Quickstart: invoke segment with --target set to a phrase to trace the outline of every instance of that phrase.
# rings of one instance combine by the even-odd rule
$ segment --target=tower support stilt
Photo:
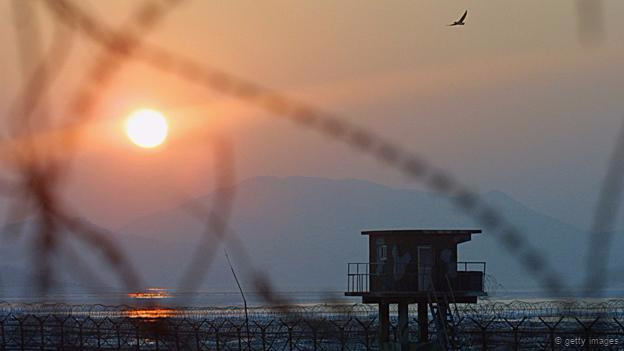
[[[389,326],[390,322],[389,317],[389,304],[381,302],[379,304],[379,332],[380,350],[383,344],[389,342]]]
[[[418,302],[418,310],[419,332],[419,342],[428,342],[428,305],[424,302]]]
[[[410,347],[409,334],[409,326],[408,303],[404,302],[400,302],[398,305],[398,329],[399,339],[401,347],[401,351],[409,351]]]

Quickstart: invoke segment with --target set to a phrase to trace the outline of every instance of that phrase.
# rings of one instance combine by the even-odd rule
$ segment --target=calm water
[[[191,293],[174,294],[173,290],[159,288],[129,294],[120,292],[97,293],[91,292],[76,292],[52,293],[44,297],[34,294],[34,290],[7,291],[6,289],[0,293],[0,301],[12,303],[33,303],[37,302],[54,303],[115,305],[122,304],[140,304],[156,302],[160,305],[200,307],[207,306],[221,307],[228,306],[242,306],[243,302],[239,292],[225,291],[203,291]],[[360,303],[362,299],[355,297],[345,297],[343,291],[283,291],[276,293],[277,299],[291,304],[304,305],[312,305],[326,303],[341,303],[345,304]],[[570,295],[557,297],[549,296],[538,291],[522,290],[524,291],[510,291],[491,293],[487,299],[503,301],[515,300],[534,301],[540,301],[583,296],[582,292],[571,292]],[[248,306],[263,306],[267,304],[260,294],[252,292],[245,292]],[[608,290],[603,298],[624,298],[624,290]]]
[[[185,294],[175,294],[163,288],[159,294],[148,291],[137,294],[116,293],[112,292],[106,293],[53,293],[44,297],[26,292],[13,292],[0,295],[0,301],[15,303],[33,303],[37,302],[56,303],[115,305],[120,304],[141,304],[150,301],[156,301],[161,305],[208,306],[243,306],[243,301],[239,292],[220,292],[210,291]],[[277,298],[292,304],[320,304],[325,302],[340,303],[357,303],[361,301],[359,298],[345,297],[343,291],[325,292],[309,292],[290,291],[276,293]],[[260,306],[267,304],[260,294],[248,291],[245,295],[248,306]]]

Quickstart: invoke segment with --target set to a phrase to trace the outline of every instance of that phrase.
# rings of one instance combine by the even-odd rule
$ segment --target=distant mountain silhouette
[[[242,182],[236,186],[235,207],[230,225],[239,237],[252,257],[254,269],[268,272],[279,290],[342,290],[346,286],[346,263],[367,261],[367,241],[360,233],[364,229],[402,228],[480,228],[479,224],[455,208],[447,198],[416,190],[394,188],[356,179],[334,180],[309,177],[257,177]],[[117,240],[146,280],[145,285],[175,287],[179,278],[189,262],[198,239],[203,233],[202,223],[191,217],[182,206],[141,218],[109,235]],[[481,194],[489,204],[499,210],[522,231],[531,244],[543,253],[547,260],[559,270],[565,282],[571,285],[583,282],[586,235],[574,227],[533,210],[499,191]],[[472,241],[459,246],[460,261],[487,261],[487,273],[507,290],[536,289],[536,283],[523,269],[513,255],[499,244],[495,234],[484,230],[483,234],[474,236]],[[222,249],[218,249],[216,259],[204,282],[203,289],[235,291],[234,283],[226,264]],[[243,267],[236,251],[230,250],[230,255],[246,288],[251,290],[250,270]],[[24,262],[24,256],[5,246],[0,246],[0,255],[16,261]],[[622,255],[613,253],[612,268],[623,267]],[[207,195],[196,200],[210,207],[212,196]],[[611,287],[621,287],[622,280],[609,282]],[[620,235],[613,247],[623,247]],[[0,269],[0,282],[5,280]],[[95,255],[90,261],[98,260]]]
[[[256,268],[268,271],[279,285],[286,288],[323,288],[342,289],[345,284],[346,262],[367,261],[367,242],[359,233],[364,229],[403,228],[439,228],[480,227],[471,218],[460,212],[444,197],[416,190],[393,188],[358,179],[334,180],[310,177],[258,177],[241,182],[236,188],[236,206],[231,224],[254,258]],[[487,202],[501,212],[526,235],[527,239],[560,271],[564,280],[570,284],[582,281],[587,236],[583,232],[573,226],[533,210],[500,191],[493,191],[481,195]],[[536,283],[523,269],[516,259],[500,245],[494,232],[475,236],[472,242],[460,245],[460,260],[487,261],[487,272],[508,289],[534,288]],[[202,232],[201,224],[189,216],[183,208],[178,208],[145,217],[120,230],[125,233],[163,241],[194,242]],[[210,206],[211,195],[197,199]],[[622,260],[615,255],[613,266],[619,267]],[[622,283],[613,281],[614,286]]]

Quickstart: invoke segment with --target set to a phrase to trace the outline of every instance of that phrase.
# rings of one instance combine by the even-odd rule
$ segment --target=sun
[[[168,132],[168,124],[164,115],[156,110],[146,109],[140,109],[130,114],[126,120],[125,125],[125,131],[130,140],[139,147],[146,148],[153,148],[162,144],[166,139]]]

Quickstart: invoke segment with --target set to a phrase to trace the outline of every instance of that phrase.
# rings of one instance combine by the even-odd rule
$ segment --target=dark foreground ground
[[[378,350],[377,311],[373,307],[361,305],[327,305],[261,308],[250,309],[248,320],[241,308],[210,308],[176,309],[145,307],[85,305],[28,305],[0,304],[0,350],[250,350]],[[430,321],[429,328],[432,340],[446,338],[450,349],[473,350],[503,350],[624,349],[624,300],[612,300],[596,302],[541,302],[481,303],[477,305],[453,308],[453,317],[448,329],[436,328],[437,323]],[[418,328],[415,311],[411,311],[410,332],[412,341],[417,342]],[[391,319],[391,340],[396,340],[398,335],[396,318]]]

